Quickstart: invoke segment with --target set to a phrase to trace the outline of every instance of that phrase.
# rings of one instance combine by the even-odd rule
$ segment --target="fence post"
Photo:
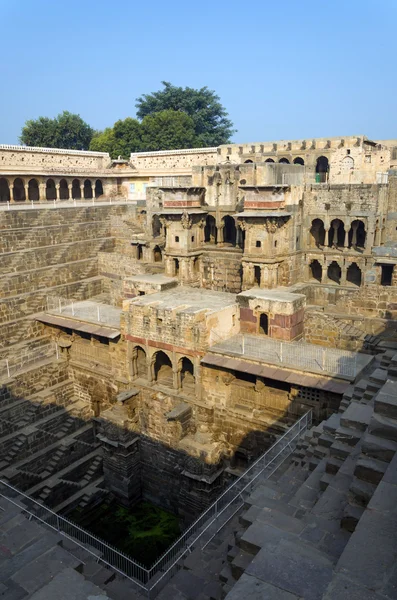
[[[61,304],[61,300],[59,297],[59,311],[61,314],[62,310]]]
[[[326,352],[324,348],[322,351],[322,370],[325,370],[326,356]]]
[[[280,361],[282,364],[283,360],[283,345],[281,341],[280,343]]]
[[[97,307],[97,319],[99,323],[100,320],[100,310],[98,305]]]
[[[10,374],[9,363],[8,359],[6,359],[6,363],[7,371],[8,378],[10,378]]]

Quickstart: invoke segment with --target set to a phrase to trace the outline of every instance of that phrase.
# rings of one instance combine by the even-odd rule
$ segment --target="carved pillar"
[[[39,197],[40,201],[45,201],[46,199],[46,183],[44,182],[39,184]]]
[[[332,246],[333,248],[337,248],[338,242],[338,234],[339,224],[336,222],[334,222],[333,225],[333,239]]]
[[[60,184],[56,184],[55,186],[56,190],[56,199],[57,201],[60,200]]]
[[[80,187],[81,199],[84,199],[84,184],[80,184]]]
[[[222,225],[220,225],[216,227],[217,229],[217,244],[223,244],[224,240],[224,226]]]
[[[352,225],[352,244],[351,244],[353,248],[356,248],[357,242],[357,235],[358,223],[356,222],[355,221]]]
[[[73,199],[73,187],[71,183],[68,184],[69,199]]]
[[[137,370],[137,349],[135,346],[131,352],[131,358],[130,356],[131,364],[131,374],[132,378],[136,378],[138,373]]]
[[[173,369],[173,389],[179,391],[181,387],[181,373],[180,369]]]
[[[10,202],[13,203],[14,201],[13,184],[10,184],[9,186]]]
[[[348,233],[349,231],[345,226],[344,231],[344,247],[346,250],[349,246],[349,238]]]
[[[269,276],[268,268],[266,265],[262,265],[260,268],[261,273],[260,280],[260,288],[268,288],[269,286],[269,280],[268,282]]]
[[[340,285],[346,285],[347,279],[347,266],[343,261],[343,263],[341,266],[341,274]]]
[[[155,373],[154,369],[155,363],[155,357],[153,356],[151,357],[150,357],[148,365],[148,381],[149,383],[153,383],[155,380]]]
[[[26,183],[24,184],[25,192],[25,200],[28,201],[29,199],[29,187],[28,183]]]
[[[326,228],[325,229],[325,237],[324,246],[327,247],[329,246],[329,227],[328,227]]]

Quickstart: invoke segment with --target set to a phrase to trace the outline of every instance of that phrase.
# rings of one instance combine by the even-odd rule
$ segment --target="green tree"
[[[22,129],[20,140],[22,144],[30,146],[84,150],[88,150],[94,131],[79,115],[64,111],[53,119],[46,117],[40,117],[35,120],[28,120]]]
[[[231,135],[235,132],[232,121],[227,118],[228,114],[220,102],[219,95],[205,87],[198,89],[177,87],[168,82],[161,82],[165,89],[149,94],[145,94],[138,98],[136,105],[138,118],[143,119],[147,116],[165,110],[170,110],[184,112],[193,119],[195,133],[194,146],[199,147],[215,146],[229,142]]]
[[[141,150],[141,125],[138,120],[129,117],[125,119],[117,121],[112,128],[107,128],[93,137],[90,144],[90,150],[108,152],[112,158],[117,158],[120,156],[125,159],[129,158],[131,152],[135,152]]]
[[[142,150],[147,151],[167,150],[181,148],[189,148],[194,146],[195,135],[195,131],[193,119],[184,113],[171,110],[165,110],[145,116],[142,121],[141,128]]]

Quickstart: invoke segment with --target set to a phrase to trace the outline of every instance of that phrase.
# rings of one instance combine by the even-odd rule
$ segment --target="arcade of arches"
[[[309,279],[326,284],[331,283],[339,285],[347,285],[362,286],[362,271],[358,264],[354,262],[347,264],[340,263],[335,260],[329,261],[322,264],[318,259],[313,259],[309,265]]]
[[[86,179],[82,180],[74,178],[73,180],[62,178],[49,178],[43,179],[34,177],[32,178],[26,178],[16,177],[15,179],[2,177],[0,179],[0,202],[50,201],[57,200],[86,199],[98,198],[104,195],[104,189],[102,180],[98,179]]]
[[[327,227],[321,219],[317,218],[312,221],[310,231],[310,246],[319,248],[320,249],[325,247],[336,248],[352,248],[357,250],[365,248],[366,238],[366,231],[364,222],[357,219],[346,225],[341,219],[337,218],[333,219]]]
[[[161,386],[187,393],[194,392],[196,380],[195,375],[195,369],[192,360],[184,356],[178,359],[174,363],[166,352],[159,350],[149,357],[144,349],[140,345],[133,348],[131,356],[131,373],[133,377],[157,383]]]

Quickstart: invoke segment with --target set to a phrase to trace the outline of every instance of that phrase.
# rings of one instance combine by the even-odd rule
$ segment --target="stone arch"
[[[39,201],[40,197],[39,189],[39,185],[37,180],[33,178],[29,180],[28,185],[28,199],[31,201]]]
[[[365,224],[360,220],[356,219],[351,223],[351,227],[348,234],[349,240],[349,247],[358,248],[365,248],[366,235]]]
[[[154,215],[152,218],[152,233],[154,238],[161,236],[162,226],[160,219],[158,215]]]
[[[46,199],[49,200],[55,200],[56,198],[56,188],[54,180],[51,178],[47,180],[46,185]]]
[[[93,198],[93,193],[91,180],[87,179],[84,182],[84,199],[89,199]]]
[[[0,202],[9,202],[10,200],[10,192],[8,180],[6,178],[2,177],[1,179],[0,177]]]
[[[354,262],[355,263],[351,263],[347,269],[346,277],[346,281],[352,284],[357,286],[361,286],[362,278],[362,273],[360,267]]]
[[[348,155],[344,157],[341,163],[341,171],[344,172],[352,172],[350,171],[354,170],[354,159],[350,156]]]
[[[335,261],[332,261],[328,267],[327,273],[330,280],[336,282],[334,283],[340,284],[341,278],[341,268],[339,264]]]
[[[205,242],[215,244],[217,243],[217,233],[216,222],[215,218],[211,215],[206,216],[206,222],[204,230]]]
[[[320,183],[322,182],[326,182],[328,177],[329,169],[329,162],[327,157],[323,156],[319,156],[316,161],[316,182]]]
[[[248,159],[244,161],[244,164],[253,164],[253,161],[250,159]]]
[[[188,392],[193,392],[195,388],[195,383],[194,366],[191,360],[186,357],[182,357],[179,362],[180,374],[181,387],[183,391]]]
[[[311,238],[311,246],[315,246],[317,247],[324,246],[325,240],[325,230],[324,223],[321,219],[317,218],[312,221],[310,230]]]
[[[162,253],[160,248],[157,244],[153,249],[153,258],[154,262],[162,262]]]
[[[303,158],[301,157],[296,157],[293,162],[295,164],[302,165],[303,167],[305,163]]]
[[[322,267],[320,263],[317,259],[313,259],[309,265],[311,277],[321,283],[322,279]]]
[[[64,178],[60,180],[59,195],[60,200],[68,200],[69,198],[69,190],[67,181]]]
[[[97,179],[95,183],[94,193],[94,197],[98,198],[102,196],[104,194],[102,181],[99,179]]]
[[[25,201],[26,199],[25,189],[24,182],[21,178],[16,178],[13,183],[13,195],[14,201]]]
[[[264,161],[268,163],[273,163],[275,162],[274,159],[270,158],[269,158]]]
[[[285,157],[283,157],[279,159],[279,163],[284,164],[290,164],[290,161]]]
[[[338,218],[332,220],[329,232],[329,247],[333,247],[335,248],[340,247],[344,248],[345,234],[344,223]]]
[[[80,182],[78,179],[74,179],[72,183],[72,198],[75,199],[81,199],[81,193]]]
[[[235,221],[230,215],[226,215],[223,220],[224,222],[224,242],[232,244],[234,246],[236,245],[236,241],[237,233]]]
[[[133,375],[136,377],[146,379],[147,377],[147,358],[146,351],[140,346],[135,346],[133,352]]]
[[[155,381],[164,385],[168,387],[173,387],[173,376],[172,361],[166,353],[162,351],[158,351],[153,355],[154,363],[154,377]]]

